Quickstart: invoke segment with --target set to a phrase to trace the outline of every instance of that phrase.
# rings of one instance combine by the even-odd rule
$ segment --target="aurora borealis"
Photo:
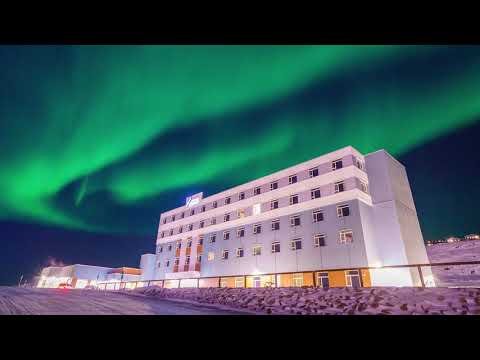
[[[140,252],[115,254],[115,239],[143,239],[141,245],[132,243],[128,249],[152,251],[159,214],[163,211],[181,205],[187,195],[200,191],[210,194],[350,144],[364,153],[384,148],[406,164],[425,239],[480,231],[474,211],[480,192],[477,186],[480,166],[475,142],[480,130],[480,46],[0,46],[0,188],[0,221],[14,240],[2,236],[2,243],[14,241],[20,248],[35,241],[35,229],[46,227],[69,246],[55,253],[59,240],[44,244],[52,255],[76,262],[85,262],[96,243],[92,240],[104,235],[102,262],[106,266],[126,263],[135,266]],[[32,231],[16,236],[15,227],[25,226]],[[31,262],[41,262],[41,255],[34,252],[28,255]]]

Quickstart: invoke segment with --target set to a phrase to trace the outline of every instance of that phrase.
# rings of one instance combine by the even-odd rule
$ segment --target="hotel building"
[[[349,146],[205,198],[199,193],[188,198],[185,205],[161,214],[156,244],[155,279],[165,280],[165,287],[216,286],[240,287],[313,285],[326,287],[347,286],[420,286],[420,277],[416,268],[384,268],[391,265],[424,264],[429,263],[405,167],[384,150],[364,155]],[[430,268],[423,268],[422,273],[427,285],[434,286]]]

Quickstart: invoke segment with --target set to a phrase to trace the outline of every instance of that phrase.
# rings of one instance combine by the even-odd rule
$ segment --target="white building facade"
[[[154,279],[164,280],[176,287],[179,279],[183,279],[180,286],[264,286],[270,284],[277,286],[420,286],[420,277],[416,268],[387,268],[392,265],[426,264],[428,259],[405,167],[384,150],[363,155],[350,146],[205,198],[202,193],[189,197],[185,205],[161,214],[156,244],[156,256],[144,261],[150,264],[155,261],[151,273]],[[422,267],[422,273],[427,286],[434,286],[430,267]]]

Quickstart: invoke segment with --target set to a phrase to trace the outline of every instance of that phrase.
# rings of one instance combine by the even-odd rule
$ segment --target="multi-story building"
[[[349,146],[205,198],[199,193],[188,198],[185,205],[161,214],[157,239],[155,279],[167,280],[165,286],[178,286],[181,278],[181,286],[210,286],[253,287],[271,284],[278,286],[296,286],[307,285],[330,286],[416,286],[421,282],[416,268],[383,268],[390,265],[425,264],[428,260],[405,168],[383,149],[364,156]],[[429,268],[423,268],[423,276],[430,285],[434,279]]]

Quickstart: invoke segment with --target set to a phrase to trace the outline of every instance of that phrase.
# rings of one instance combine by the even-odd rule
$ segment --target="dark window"
[[[198,240],[198,245],[203,245],[204,237],[205,236],[201,235]]]
[[[323,213],[322,211],[314,211],[313,214],[313,222],[316,223],[324,220]]]
[[[195,214],[195,210],[193,208],[190,212],[190,216],[193,216]]]
[[[273,209],[277,209],[279,204],[278,201],[279,200],[272,200],[271,203],[271,207],[272,211]]]
[[[292,184],[297,182],[297,175],[293,175],[289,177],[289,184]]]
[[[342,217],[349,216],[350,215],[349,206],[347,205],[337,206],[337,215],[338,217]]]
[[[290,196],[290,205],[293,205],[298,203],[298,195],[294,195]]]
[[[334,171],[342,168],[343,166],[342,160],[340,159],[338,160],[332,161],[332,170]]]
[[[213,209],[214,208],[217,208],[217,201],[214,201],[212,204]]]
[[[168,246],[168,251],[171,251],[172,250],[172,246],[170,243]]]
[[[260,234],[261,232],[261,224],[255,224],[253,228],[253,233],[256,234]]]
[[[279,189],[278,188],[278,182],[272,182],[270,185],[270,189],[273,190]]]
[[[245,199],[245,193],[243,192],[242,191],[239,195],[239,200],[241,200]]]
[[[230,220],[230,214],[225,214],[224,217],[224,222],[226,222]]]
[[[280,221],[278,220],[273,220],[272,223],[272,231],[279,230],[280,228]]]
[[[311,178],[314,177],[318,176],[319,174],[318,168],[314,168],[309,170],[309,175]]]
[[[244,255],[244,249],[242,248],[237,248],[236,252],[236,256],[239,257],[243,257]]]
[[[188,228],[189,226],[189,231],[192,231],[193,229],[193,224],[189,224]]]
[[[211,219],[211,225],[215,225],[216,223],[216,218],[215,217]]]
[[[226,260],[228,259],[229,251],[227,250],[223,250],[222,259]]]
[[[183,231],[183,226],[180,226],[179,229],[179,233],[182,233]]]
[[[302,249],[302,243],[301,239],[296,239],[292,241],[291,246],[292,250],[298,250]]]
[[[322,247],[326,245],[326,240],[325,242],[326,236],[323,234],[318,234],[314,235],[314,246],[317,247]]]
[[[280,251],[280,242],[276,242],[272,243],[272,253],[279,253]]]
[[[163,220],[163,224],[166,224],[167,218],[164,218]]]
[[[335,193],[343,192],[344,190],[344,182],[339,182],[335,183]]]
[[[173,235],[174,230],[172,228],[170,231],[170,236]]]
[[[210,238],[210,242],[213,243],[215,243],[216,239],[216,235],[212,235]]]
[[[312,190],[311,191],[311,197],[312,199],[316,199],[321,197],[320,189],[314,189]]]
[[[203,228],[204,226],[204,221],[201,221],[200,224],[200,228]]]
[[[225,203],[226,205],[230,204],[231,200],[231,197],[227,197],[226,199],[225,197]]]
[[[161,238],[165,237],[164,236],[164,232],[162,230],[161,234]]]
[[[159,253],[162,253],[163,251],[163,247],[160,247],[159,249]]]
[[[225,233],[224,231],[224,240],[229,240],[230,236],[230,232],[226,231]]]
[[[206,211],[206,207],[204,204],[201,209],[202,212],[205,212]]]
[[[254,195],[259,195],[261,193],[261,189],[262,188],[258,187],[254,189]]]
[[[295,217],[291,217],[291,224],[292,228],[294,226],[300,226],[301,222],[300,220],[300,216],[293,216]]]
[[[185,263],[185,265],[189,265],[190,263],[190,256],[186,256]]]
[[[172,221],[175,221],[175,215],[172,216]]]
[[[237,230],[237,237],[244,237],[245,232],[244,228],[241,228]]]
[[[184,217],[184,212],[182,212],[180,216],[181,216],[182,220]]]

